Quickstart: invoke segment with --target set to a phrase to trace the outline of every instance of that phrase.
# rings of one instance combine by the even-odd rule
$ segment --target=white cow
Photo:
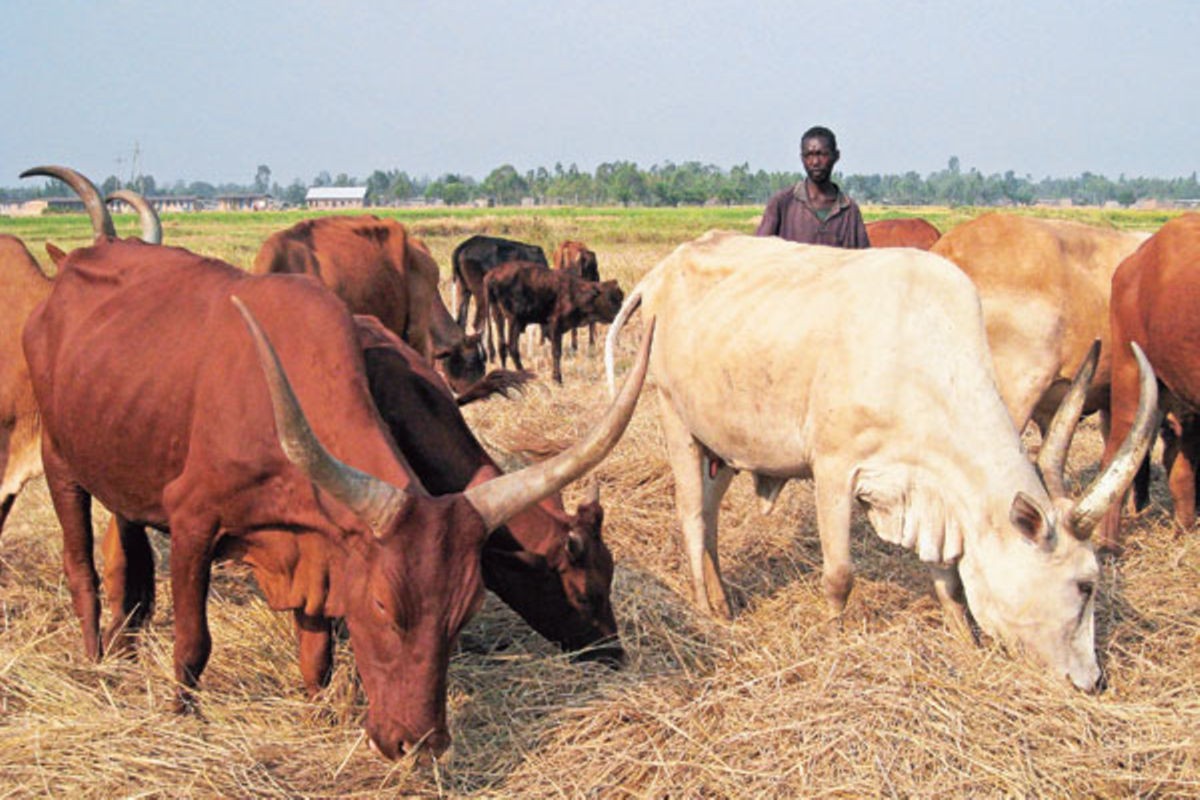
[[[1153,375],[1145,365],[1143,406],[1128,451],[1075,503],[1061,495],[1061,470],[1074,422],[1055,423],[1040,464],[1056,494],[1054,498],[1027,457],[997,389],[976,289],[961,271],[940,257],[914,250],[843,250],[713,231],[674,251],[635,287],[608,335],[605,358],[611,375],[613,348],[622,326],[639,302],[657,321],[652,363],[697,605],[717,616],[729,615],[717,554],[717,511],[735,470],[752,471],[758,494],[770,505],[788,479],[814,477],[826,597],[834,613],[841,613],[852,585],[849,539],[852,506],[860,501],[880,537],[913,549],[931,568],[937,593],[954,626],[965,632],[967,605],[983,630],[1028,651],[1082,689],[1092,689],[1100,678],[1093,645],[1093,595],[1099,565],[1087,536],[1110,503],[1127,487],[1156,422]],[[1090,374],[1082,374],[1062,420],[1076,420]]]

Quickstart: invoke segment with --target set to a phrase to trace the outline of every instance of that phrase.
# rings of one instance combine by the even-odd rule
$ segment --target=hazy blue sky
[[[933,172],[957,154],[964,169],[1034,175],[1181,176],[1200,167],[1200,2],[936,2],[766,0],[454,2],[317,2],[124,0],[1,2],[0,40],[0,185],[16,186],[21,169],[44,162],[72,165],[99,181],[113,173],[127,179],[135,140],[141,147],[141,169],[162,184],[178,179],[251,183],[257,164],[268,164],[279,183],[311,179],[321,170],[364,178],[375,168],[400,168],[416,176],[458,172],[480,177],[505,162],[521,170],[574,162],[587,171],[604,161],[631,159],[640,165],[697,160],[726,168],[743,162],[769,170],[798,170],[798,135],[811,124],[827,124],[839,134],[842,172]]]

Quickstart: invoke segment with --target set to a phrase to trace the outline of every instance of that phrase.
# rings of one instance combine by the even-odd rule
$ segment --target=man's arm
[[[780,226],[780,207],[779,196],[778,194],[771,197],[768,202],[759,225],[755,233],[756,236],[773,236],[779,234]]]
[[[861,213],[856,203],[851,205],[852,222],[851,241],[846,243],[845,247],[852,248],[864,249],[870,247],[869,239]]]

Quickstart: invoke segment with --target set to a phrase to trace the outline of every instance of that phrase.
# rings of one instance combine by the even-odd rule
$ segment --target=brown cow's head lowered
[[[572,516],[542,504],[543,515],[519,520],[523,528],[540,523],[557,529],[551,538],[557,543],[544,553],[536,552],[522,546],[516,536],[503,529],[493,534],[483,555],[483,567],[486,584],[539,633],[573,654],[573,660],[599,662],[618,668],[625,660],[611,603],[611,587],[614,571],[613,558],[601,535],[604,512],[599,500],[598,486],[594,483],[591,493]],[[509,527],[515,529],[519,521],[514,520]]]
[[[394,758],[421,745],[438,754],[450,741],[445,721],[446,677],[450,650],[459,631],[481,598],[480,551],[488,534],[513,516],[580,476],[601,460],[616,443],[633,412],[648,363],[650,333],[619,399],[581,442],[547,461],[472,487],[463,492],[431,498],[414,482],[407,491],[365,474],[335,459],[320,443],[310,429],[270,343],[244,304],[234,298],[253,336],[270,392],[280,444],[287,457],[318,487],[351,510],[369,528],[369,535],[347,534],[344,540],[345,617],[352,637],[358,669],[369,701],[366,728],[372,743],[385,757]]]

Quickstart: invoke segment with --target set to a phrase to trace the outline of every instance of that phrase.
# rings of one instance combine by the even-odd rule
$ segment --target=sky
[[[481,178],[505,163],[521,171],[574,163],[588,172],[604,161],[631,160],[640,166],[697,161],[726,169],[747,162],[752,170],[799,171],[798,138],[812,124],[825,124],[838,134],[842,173],[933,173],[957,155],[963,169],[1065,178],[1089,171],[1111,177],[1186,177],[1200,166],[1200,1],[1066,2],[1040,1],[755,0],[510,0],[499,2],[444,0],[259,0],[184,2],[169,0],[0,0],[0,186],[19,186],[19,172],[38,163],[71,165],[99,182],[111,174],[128,180],[136,144],[139,170],[165,186],[177,180],[250,184],[260,163],[282,184],[342,172],[363,180],[375,169],[400,169],[415,177],[457,173]]]

